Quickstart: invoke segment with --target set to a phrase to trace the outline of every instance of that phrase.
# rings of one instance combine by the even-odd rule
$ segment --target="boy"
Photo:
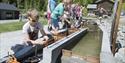
[[[37,10],[35,9],[30,9],[27,14],[28,20],[28,22],[24,24],[23,29],[24,38],[24,42],[26,42],[26,44],[42,44],[42,45],[46,44],[46,43],[48,39],[47,35],[46,34],[43,29],[43,27],[39,21],[38,22],[39,16],[39,14]],[[40,31],[42,35],[42,37],[38,39],[38,32]]]

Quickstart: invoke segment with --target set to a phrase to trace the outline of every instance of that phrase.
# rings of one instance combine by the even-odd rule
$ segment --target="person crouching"
[[[34,44],[32,45],[38,44],[42,44],[42,45],[46,44],[47,40],[49,39],[47,35],[43,29],[43,27],[41,23],[39,21],[39,14],[37,10],[35,9],[30,9],[27,13],[28,20],[27,23],[25,23],[23,27],[23,31],[24,37],[23,35],[24,39],[24,42],[29,45],[30,44]],[[38,36],[39,30],[42,35],[39,39]]]

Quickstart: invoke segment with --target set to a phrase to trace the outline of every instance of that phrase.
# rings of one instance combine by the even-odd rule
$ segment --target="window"
[[[12,19],[13,17],[13,12],[11,11],[6,11],[6,18],[8,19]]]

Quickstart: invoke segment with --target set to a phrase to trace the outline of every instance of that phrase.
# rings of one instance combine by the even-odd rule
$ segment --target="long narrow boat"
[[[64,37],[68,37],[70,34],[70,38],[73,34],[74,37],[71,39],[78,37],[78,35],[82,34],[80,33],[79,33],[74,36],[73,32],[74,34],[76,31],[79,32],[77,31],[81,32],[80,30],[76,29],[72,29],[68,30],[68,33],[69,32],[67,36],[67,31],[67,30],[60,30],[60,34],[59,34],[56,36],[54,36],[54,41],[52,37],[51,38],[49,42],[46,46],[38,45],[33,46],[35,47],[31,46],[25,46],[24,48],[17,52],[12,55],[14,60],[14,58],[18,59],[16,60],[22,63],[25,63],[30,62],[28,63],[33,62],[38,62],[42,60],[43,58],[43,48],[45,47],[49,47],[47,46],[51,44],[52,45],[59,42],[59,41],[63,39],[64,40],[65,40]],[[10,56],[7,56],[2,59],[0,59],[0,63],[6,63],[8,60],[8,58],[10,62]],[[83,32],[84,32],[83,30],[82,33]],[[16,61],[15,63],[17,63]],[[85,31],[86,32],[86,29]]]

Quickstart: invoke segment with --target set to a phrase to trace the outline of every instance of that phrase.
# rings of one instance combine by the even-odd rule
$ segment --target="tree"
[[[73,0],[73,3],[78,3],[78,2],[82,5],[89,5],[87,4],[92,3],[96,0]]]
[[[2,0],[2,2],[7,3],[9,3],[9,0]]]
[[[36,8],[37,10],[39,10],[39,11],[46,11],[47,5],[48,4],[48,0],[0,0],[0,1],[5,3],[15,4],[17,6],[18,9],[21,9],[21,11],[23,10],[23,11],[27,11],[29,8]],[[86,5],[90,3],[92,3],[95,2],[96,0],[73,0],[73,3],[78,3],[79,2],[81,5]],[[57,3],[60,3],[62,0],[57,0]],[[23,9],[24,9],[24,10]]]

